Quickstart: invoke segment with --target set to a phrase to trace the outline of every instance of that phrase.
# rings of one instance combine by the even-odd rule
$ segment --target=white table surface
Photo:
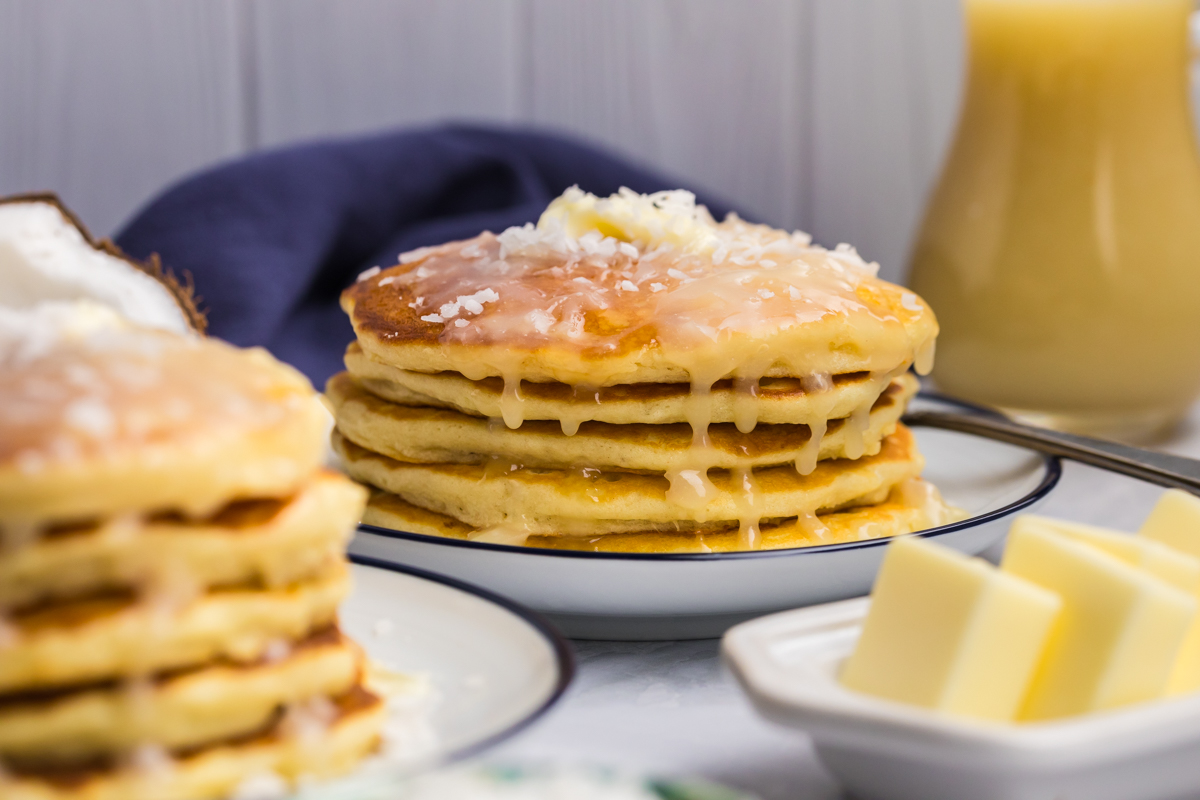
[[[821,768],[806,737],[759,719],[718,660],[718,640],[675,642],[575,642],[578,670],[575,682],[555,709],[530,729],[482,757],[487,763],[554,763],[589,764],[628,768],[666,777],[701,777],[755,794],[763,800],[822,800],[844,797],[838,786]],[[1070,462],[1064,464],[1064,477],[1038,513],[1126,530],[1136,529],[1162,490],[1157,487]],[[1200,405],[1176,437],[1160,449],[1200,458]]]

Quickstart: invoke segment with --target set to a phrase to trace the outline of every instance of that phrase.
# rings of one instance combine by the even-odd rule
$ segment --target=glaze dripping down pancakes
[[[686,191],[595,197],[573,188],[551,203],[537,224],[403,254],[395,266],[367,271],[341,298],[357,336],[346,353],[347,372],[332,378],[326,389],[338,422],[335,444],[350,475],[376,488],[363,521],[417,532],[503,543],[591,549],[685,551],[797,546],[896,534],[941,524],[954,514],[919,477],[923,462],[911,436],[897,421],[917,387],[909,367],[925,374],[931,366],[937,323],[928,306],[912,292],[884,281],[848,246],[826,251],[805,236],[729,218],[718,224]]]

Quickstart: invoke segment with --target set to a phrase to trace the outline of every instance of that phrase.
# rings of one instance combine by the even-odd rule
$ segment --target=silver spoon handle
[[[903,422],[911,426],[925,426],[974,434],[1080,462],[1163,486],[1182,489],[1200,495],[1200,460],[1166,454],[1098,439],[1059,432],[1022,424],[1000,416],[927,410],[913,410],[904,415]]]

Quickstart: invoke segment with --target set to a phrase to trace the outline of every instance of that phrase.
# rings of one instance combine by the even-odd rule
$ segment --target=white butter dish
[[[1002,724],[951,716],[870,696],[844,688],[837,680],[838,669],[853,650],[870,602],[866,597],[770,615],[734,627],[723,637],[723,657],[761,714],[773,721],[808,733],[824,766],[857,798],[864,800],[1158,800],[1200,796],[1200,694],[1050,722]]]

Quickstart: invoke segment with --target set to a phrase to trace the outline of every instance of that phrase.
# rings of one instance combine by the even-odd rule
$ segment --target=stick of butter
[[[1064,604],[1018,718],[1025,720],[1042,720],[1080,714],[1161,697],[1198,605],[1192,595],[1097,548],[1082,543],[1042,525],[1018,517],[1011,530],[1001,568],[1058,594]]]
[[[1200,558],[1200,498],[1176,489],[1165,491],[1139,530],[1139,537],[1166,545],[1180,552]],[[1168,683],[1167,693],[1172,696],[1200,690],[1200,619],[1193,625],[1182,647]]]
[[[916,537],[901,537],[890,543],[872,594],[872,601],[858,645],[844,667],[840,679],[846,687],[886,698],[953,713],[1001,721],[1015,718],[1062,603],[1054,594],[1012,574],[1006,574],[984,562]]]

